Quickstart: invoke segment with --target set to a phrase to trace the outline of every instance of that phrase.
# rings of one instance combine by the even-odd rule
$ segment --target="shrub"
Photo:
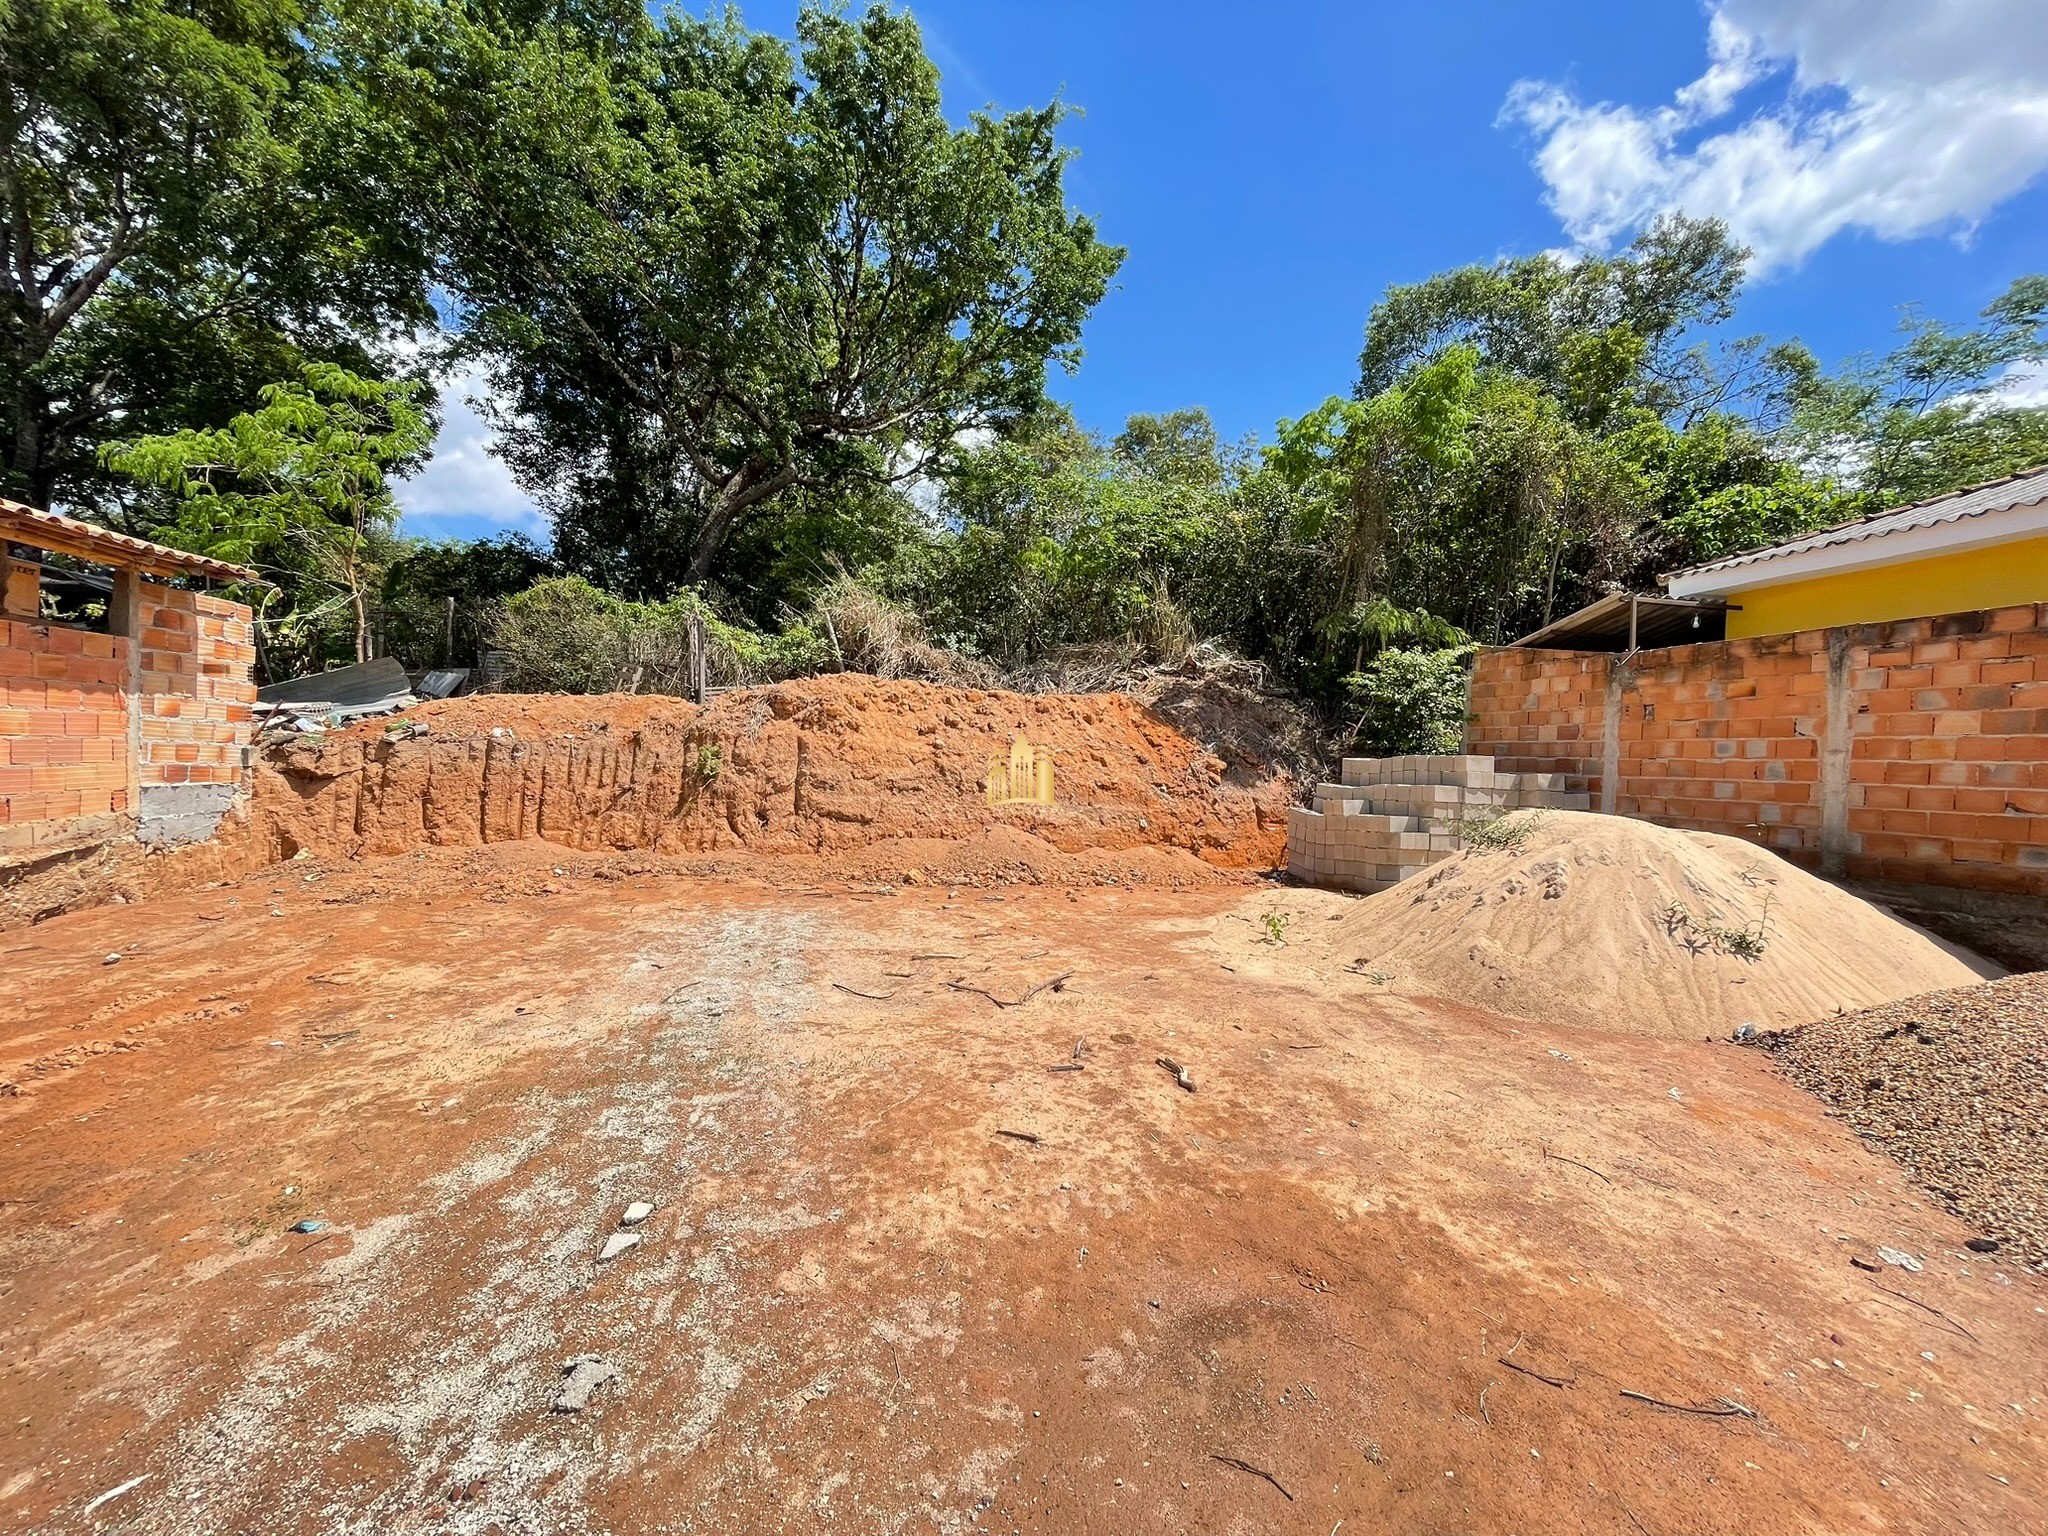
[[[1355,734],[1357,747],[1375,755],[1452,754],[1461,750],[1468,707],[1468,677],[1472,646],[1438,650],[1383,649],[1364,669],[1346,678],[1344,686],[1362,715]]]
[[[719,621],[694,594],[684,593],[663,602],[643,603],[618,599],[576,576],[540,583],[506,600],[492,628],[493,644],[507,656],[506,687],[522,691],[581,693],[625,692],[688,695],[692,616],[704,618],[707,646],[707,681],[716,687],[767,682],[819,670],[830,653],[824,639],[804,625],[773,637]]]
[[[993,686],[993,668],[932,642],[920,618],[906,607],[889,600],[857,576],[842,572],[823,588],[814,601],[809,628],[822,631],[844,668],[884,678],[909,678],[963,686]]]

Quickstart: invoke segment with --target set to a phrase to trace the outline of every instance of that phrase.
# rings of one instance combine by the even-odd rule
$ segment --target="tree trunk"
[[[9,488],[18,492],[28,504],[45,510],[49,509],[52,489],[47,448],[46,400],[41,390],[24,377],[19,385],[6,483]]]

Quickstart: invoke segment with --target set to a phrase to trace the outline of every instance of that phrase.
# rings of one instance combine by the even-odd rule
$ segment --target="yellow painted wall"
[[[1931,555],[1878,567],[1794,581],[1729,594],[1729,602],[1742,605],[1728,614],[1728,638],[1781,634],[1858,623],[1928,616],[2048,601],[2048,535],[2027,540],[1954,553]]]

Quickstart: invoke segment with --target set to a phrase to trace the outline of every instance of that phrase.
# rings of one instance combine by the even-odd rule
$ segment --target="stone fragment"
[[[607,1262],[639,1245],[643,1238],[637,1233],[614,1233],[607,1238],[598,1256],[599,1262]]]
[[[629,1227],[636,1226],[652,1215],[656,1208],[652,1203],[644,1201],[634,1201],[628,1205],[620,1219],[621,1225]]]
[[[562,1365],[566,1378],[551,1405],[552,1411],[560,1413],[579,1413],[588,1407],[591,1397],[598,1388],[619,1378],[620,1372],[616,1366],[596,1355],[573,1357]]]

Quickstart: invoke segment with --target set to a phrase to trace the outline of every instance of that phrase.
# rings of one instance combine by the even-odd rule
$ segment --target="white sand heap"
[[[1412,881],[1358,903],[1342,918],[1301,935],[1343,968],[1385,975],[1398,992],[1439,996],[1527,1019],[1656,1036],[1730,1035],[1745,1023],[1766,1031],[1972,982],[1998,968],[1970,964],[1921,930],[1747,842],[1721,835],[1668,829],[1625,818],[1561,811],[1522,812],[1504,822],[1511,846],[1460,850]]]

